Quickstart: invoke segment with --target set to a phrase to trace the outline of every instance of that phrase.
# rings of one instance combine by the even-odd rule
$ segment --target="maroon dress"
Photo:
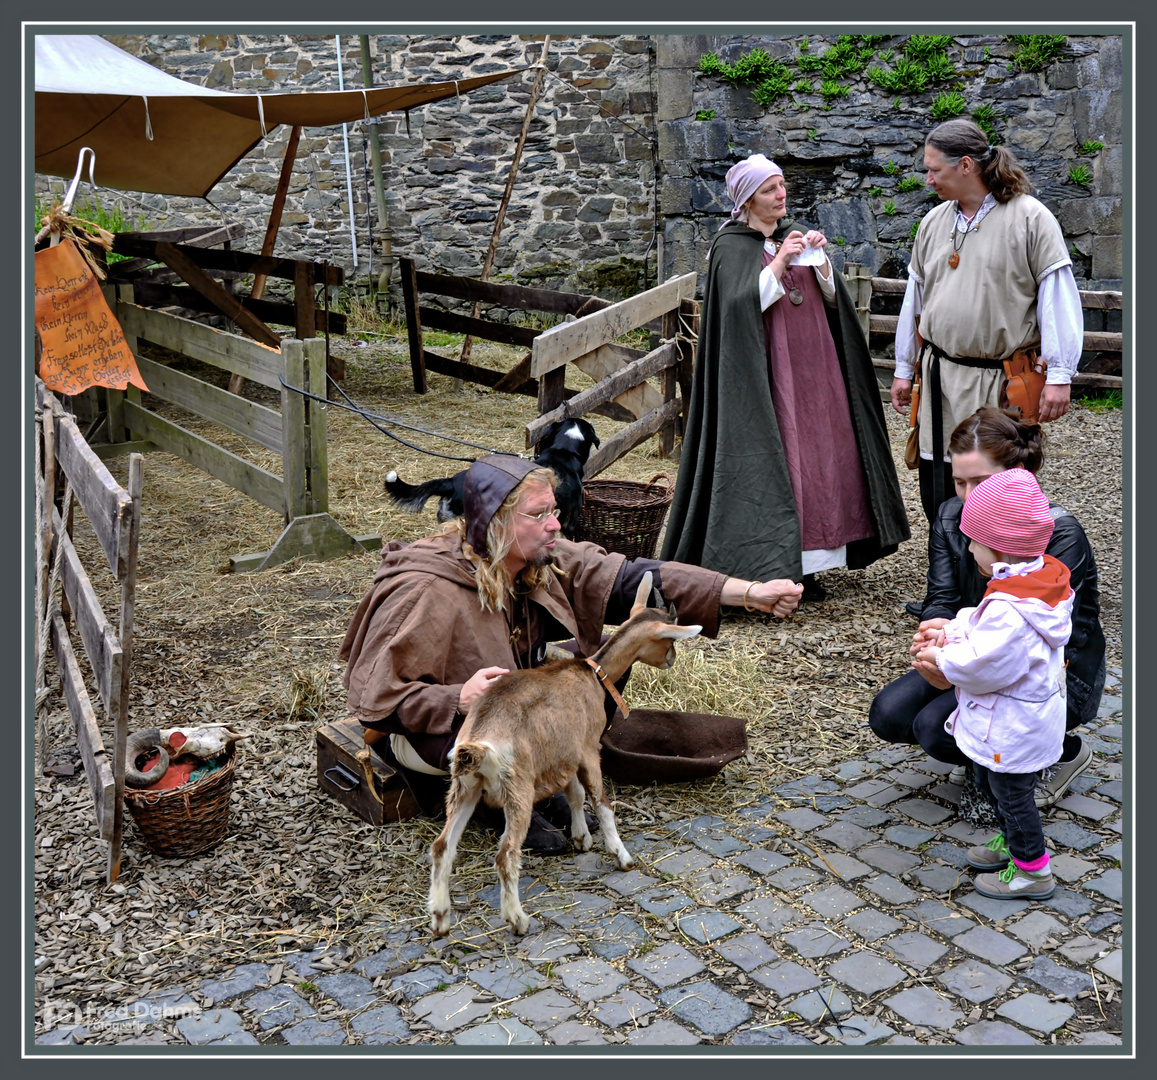
[[[823,297],[812,268],[795,266],[786,268],[780,281],[785,293],[763,313],[771,393],[800,523],[802,550],[832,549],[874,535],[861,461],[852,426],[847,395],[840,364],[827,319]],[[773,257],[764,249],[763,266],[769,265]]]

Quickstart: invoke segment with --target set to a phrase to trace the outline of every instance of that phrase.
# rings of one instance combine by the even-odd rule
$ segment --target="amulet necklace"
[[[959,265],[960,259],[959,253],[963,246],[968,234],[973,231],[973,224],[976,214],[974,213],[972,217],[966,218],[967,225],[961,234],[959,244],[957,242],[957,227],[955,221],[951,241],[953,250],[948,257],[947,261],[950,268],[954,269]]]

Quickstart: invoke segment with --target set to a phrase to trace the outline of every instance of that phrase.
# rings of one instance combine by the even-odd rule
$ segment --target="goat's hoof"
[[[633,857],[628,854],[618,858],[618,863],[620,870],[626,871],[632,868],[635,864]]]
[[[591,850],[593,846],[593,838],[589,832],[584,835],[572,838],[576,846],[581,851],[586,852]]]
[[[444,912],[431,912],[431,928],[434,935],[438,937],[444,936],[449,932],[452,922],[451,913],[448,911]]]
[[[508,918],[508,922],[511,932],[519,936],[523,936],[528,932],[530,924],[530,919],[524,912],[518,916]]]

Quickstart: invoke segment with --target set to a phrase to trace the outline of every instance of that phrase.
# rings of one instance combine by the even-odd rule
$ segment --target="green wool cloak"
[[[763,233],[745,226],[730,224],[717,233],[711,248],[687,427],[683,440],[679,472],[661,557],[699,565],[734,576],[751,579],[799,578],[802,572],[799,521],[770,390],[763,313],[760,306],[758,280],[762,265]],[[855,437],[864,471],[875,535],[847,544],[847,566],[857,570],[896,550],[910,533],[887,431],[879,387],[858,315],[841,275],[833,270],[837,307],[825,309],[842,370]],[[781,222],[774,239],[780,240],[795,226]]]

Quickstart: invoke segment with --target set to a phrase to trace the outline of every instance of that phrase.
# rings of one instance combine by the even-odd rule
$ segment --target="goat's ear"
[[[674,625],[666,625],[659,631],[658,636],[662,638],[668,638],[672,640],[685,640],[693,638],[699,635],[702,631],[703,627],[700,625],[682,626]]]
[[[673,602],[668,605],[668,612],[672,619],[677,619],[677,613],[676,608]]]
[[[664,603],[664,599],[657,588],[652,588],[649,604],[651,608],[662,609]]]
[[[643,576],[638,587],[635,599],[631,609],[631,617],[642,611],[647,609],[647,601],[652,589],[653,574],[648,570]]]

